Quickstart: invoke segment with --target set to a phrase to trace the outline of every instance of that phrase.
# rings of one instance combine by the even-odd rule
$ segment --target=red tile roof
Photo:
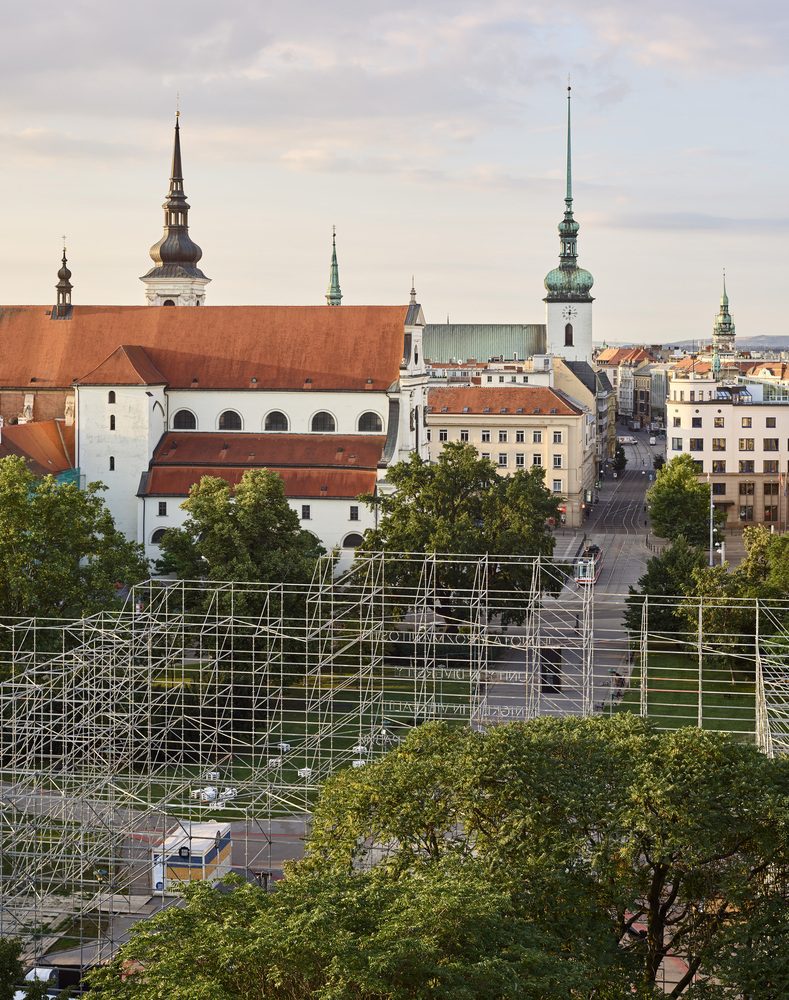
[[[403,354],[407,306],[246,306],[230,307],[74,306],[70,320],[52,320],[41,306],[0,307],[0,387],[28,387],[34,377],[38,388],[66,387],[101,368],[121,345],[138,345],[153,368],[175,388],[193,387],[195,377],[200,388],[303,389],[307,378],[314,390],[386,390],[398,377]]]
[[[168,380],[154,367],[143,348],[133,345],[122,345],[90,372],[78,380],[78,384],[93,385],[165,385]]]
[[[286,496],[290,498],[307,498],[352,499],[363,493],[373,492],[376,481],[376,473],[372,470],[351,470],[274,468],[284,482]],[[241,479],[245,469],[237,467],[168,467],[151,469],[143,496],[187,496],[192,485],[199,482],[205,475],[223,479],[235,486]]]
[[[384,435],[354,435],[273,433],[261,434],[226,432],[176,432],[167,433],[154,453],[153,462],[154,466],[236,466],[253,468],[266,467],[322,467],[335,469],[354,468],[376,469],[386,440]]]
[[[563,393],[551,388],[525,385],[519,386],[510,384],[500,386],[440,387],[430,388],[428,395],[428,406],[432,407],[432,417],[440,416],[444,406],[447,413],[460,414],[467,407],[467,413],[482,414],[487,406],[491,415],[500,414],[503,407],[507,414],[516,414],[519,407],[525,415],[539,409],[539,413],[550,413],[553,409],[557,414],[572,415],[583,413],[582,409],[571,402]]]
[[[386,439],[383,435],[320,435],[169,432],[156,450],[143,494],[150,496],[187,496],[191,486],[205,476],[215,476],[236,485],[247,468],[270,468],[284,480],[286,496],[293,498],[354,498],[361,493],[374,491],[376,470]]]
[[[56,475],[73,467],[75,449],[74,442],[74,425],[68,426],[59,421],[51,420],[22,424],[3,426],[0,447],[0,458],[9,455],[19,455],[26,458],[31,469],[38,475],[52,474]]]

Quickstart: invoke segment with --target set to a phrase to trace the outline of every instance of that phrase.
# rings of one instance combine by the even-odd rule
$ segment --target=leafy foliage
[[[416,455],[389,468],[387,478],[395,492],[359,498],[378,511],[378,527],[367,531],[359,551],[485,555],[505,558],[488,561],[488,586],[496,590],[521,590],[531,586],[531,569],[507,561],[507,556],[551,556],[556,542],[549,529],[549,519],[559,520],[560,497],[545,489],[543,468],[535,467],[504,477],[488,459],[481,459],[472,445],[452,441],[445,446],[436,463],[425,462]],[[437,565],[437,585],[448,597],[453,590],[472,587],[478,567],[476,560],[465,564],[455,562]],[[386,578],[402,587],[417,586],[423,566],[393,559]],[[540,582],[542,590],[554,588],[557,582],[546,574]],[[517,621],[518,612],[514,611],[504,618]]]
[[[710,499],[710,486],[699,481],[695,463],[689,454],[682,454],[674,458],[657,472],[655,484],[647,493],[653,530],[659,537],[674,539],[682,534],[692,546],[705,545],[709,537]],[[720,528],[725,522],[725,512],[716,510],[713,515],[714,525]]]
[[[110,606],[115,600],[116,584],[133,584],[147,576],[148,567],[140,546],[127,540],[117,529],[100,493],[106,487],[95,482],[82,491],[76,484],[60,484],[51,476],[37,478],[20,458],[12,456],[0,460],[0,613],[7,615],[78,616]]]
[[[680,535],[659,554],[648,559],[645,572],[637,582],[638,590],[630,586],[623,619],[625,627],[631,632],[640,632],[643,606],[646,598],[648,602],[649,633],[665,633],[673,635],[687,626],[678,598],[694,593],[696,586],[694,572],[703,568],[706,561],[702,548],[690,546],[684,536]]]
[[[627,465],[628,461],[624,447],[618,439],[615,444],[613,463],[613,467],[616,472],[620,473],[624,471]]]
[[[190,515],[181,529],[169,529],[161,542],[162,556],[156,568],[161,573],[175,572],[182,580],[203,577],[216,581],[244,581],[310,583],[317,559],[325,551],[313,534],[302,529],[297,515],[287,503],[282,479],[275,473],[264,469],[246,470],[235,489],[224,479],[205,476],[192,490],[182,506]]]

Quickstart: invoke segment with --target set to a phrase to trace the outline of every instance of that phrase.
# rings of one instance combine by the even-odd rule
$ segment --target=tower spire
[[[188,214],[190,207],[184,194],[179,122],[180,111],[176,111],[176,116],[170,182],[167,198],[163,204],[164,214],[164,235],[149,251],[155,266],[140,279],[145,283],[148,302],[152,305],[202,305],[205,297],[205,287],[210,281],[197,266],[202,256],[202,249],[189,237]]]
[[[71,297],[72,285],[70,281],[71,273],[67,266],[66,247],[65,243],[66,239],[65,234],[62,238],[63,242],[63,252],[61,266],[57,274],[59,280],[55,287],[57,292],[57,302],[51,313],[51,319],[70,319],[72,308]]]
[[[326,296],[328,306],[337,306],[341,305],[342,294],[340,289],[336,248],[336,227],[332,226],[332,252],[330,270],[330,280]]]
[[[729,311],[729,301],[726,288],[725,269],[723,275],[723,286],[719,310],[713,329],[713,343],[720,350],[724,352],[730,352],[734,350],[735,326]]]

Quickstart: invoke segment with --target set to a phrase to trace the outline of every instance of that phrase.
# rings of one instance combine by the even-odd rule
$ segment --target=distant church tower
[[[577,266],[577,237],[579,225],[573,218],[572,203],[570,89],[568,85],[566,189],[564,218],[558,227],[560,238],[560,266],[550,271],[543,282],[548,293],[544,300],[546,304],[546,351],[572,361],[590,361],[592,356],[592,297],[590,293],[593,283],[593,275]]]
[[[326,296],[328,306],[337,306],[341,305],[342,295],[339,282],[338,267],[336,249],[336,236],[335,229],[333,226],[332,239],[332,251],[330,269],[330,280]]]
[[[723,291],[720,302],[720,306],[713,330],[713,345],[720,353],[732,353],[735,348],[735,326],[729,312],[729,302],[726,290],[725,277],[724,272],[723,285]]]
[[[156,306],[198,306],[204,304],[206,286],[210,281],[197,266],[202,256],[202,249],[190,239],[188,231],[188,212],[189,208],[183,188],[178,112],[176,112],[174,145],[169,193],[164,205],[164,235],[149,251],[155,266],[141,280],[145,285],[148,304]]]

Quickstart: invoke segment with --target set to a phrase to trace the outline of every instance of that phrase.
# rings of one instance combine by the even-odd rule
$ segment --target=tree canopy
[[[542,467],[518,470],[511,476],[501,476],[492,462],[479,456],[473,445],[450,441],[433,464],[423,461],[416,455],[389,468],[386,478],[394,491],[360,498],[378,513],[378,527],[367,531],[359,551],[385,551],[395,553],[424,553],[504,556],[501,560],[491,560],[487,585],[500,590],[518,590],[531,584],[530,570],[507,561],[507,557],[551,555],[556,544],[548,522],[559,520],[561,497],[546,490]],[[449,591],[455,588],[472,587],[477,567],[476,561],[465,565],[456,562],[438,567],[439,586]],[[415,584],[422,569],[404,564],[393,569],[387,576],[402,585]],[[545,577],[542,584],[546,590],[554,584]]]
[[[677,632],[688,626],[681,608],[681,598],[694,593],[696,585],[695,571],[703,568],[705,564],[704,551],[699,547],[691,546],[682,534],[660,553],[648,559],[645,571],[637,582],[637,589],[630,586],[623,621],[629,632],[638,632],[641,628],[644,600],[648,600],[649,633],[664,633],[674,638]]]
[[[647,493],[653,532],[660,537],[674,539],[682,534],[692,546],[708,544],[710,512],[710,485],[699,481],[696,464],[690,454],[682,453],[657,471],[655,483]],[[715,510],[713,514],[714,525],[721,528],[725,522],[725,512]]]
[[[193,486],[188,497],[181,506],[190,515],[182,528],[167,530],[161,542],[162,555],[157,565],[158,572],[175,574],[182,579],[207,578],[214,581],[255,581],[271,583],[309,583],[317,560],[325,551],[316,537],[302,528],[297,513],[291,509],[285,496],[283,480],[275,473],[265,469],[245,470],[240,482],[234,487],[224,479],[206,476]]]
[[[718,733],[690,729],[659,733],[642,720],[625,714],[610,718],[544,718],[481,732],[434,723],[413,731],[398,748],[377,762],[336,773],[328,780],[318,802],[304,860],[294,865],[270,894],[246,884],[223,896],[202,885],[188,888],[185,908],[172,907],[138,928],[110,967],[94,973],[93,984],[119,997],[302,998],[381,1000],[413,998],[613,998],[662,996],[657,977],[666,957],[686,970],[670,996],[723,999],[755,982],[742,948],[770,928],[770,941],[758,948],[759,976],[777,988],[760,996],[778,997],[786,979],[789,923],[782,918],[789,866],[789,764]]]
[[[61,484],[52,476],[36,477],[21,458],[10,456],[0,460],[0,613],[7,615],[78,616],[108,607],[114,603],[118,584],[134,584],[148,576],[148,566],[141,547],[116,530],[113,519],[101,496],[104,486],[94,482],[83,490],[76,483]]]

